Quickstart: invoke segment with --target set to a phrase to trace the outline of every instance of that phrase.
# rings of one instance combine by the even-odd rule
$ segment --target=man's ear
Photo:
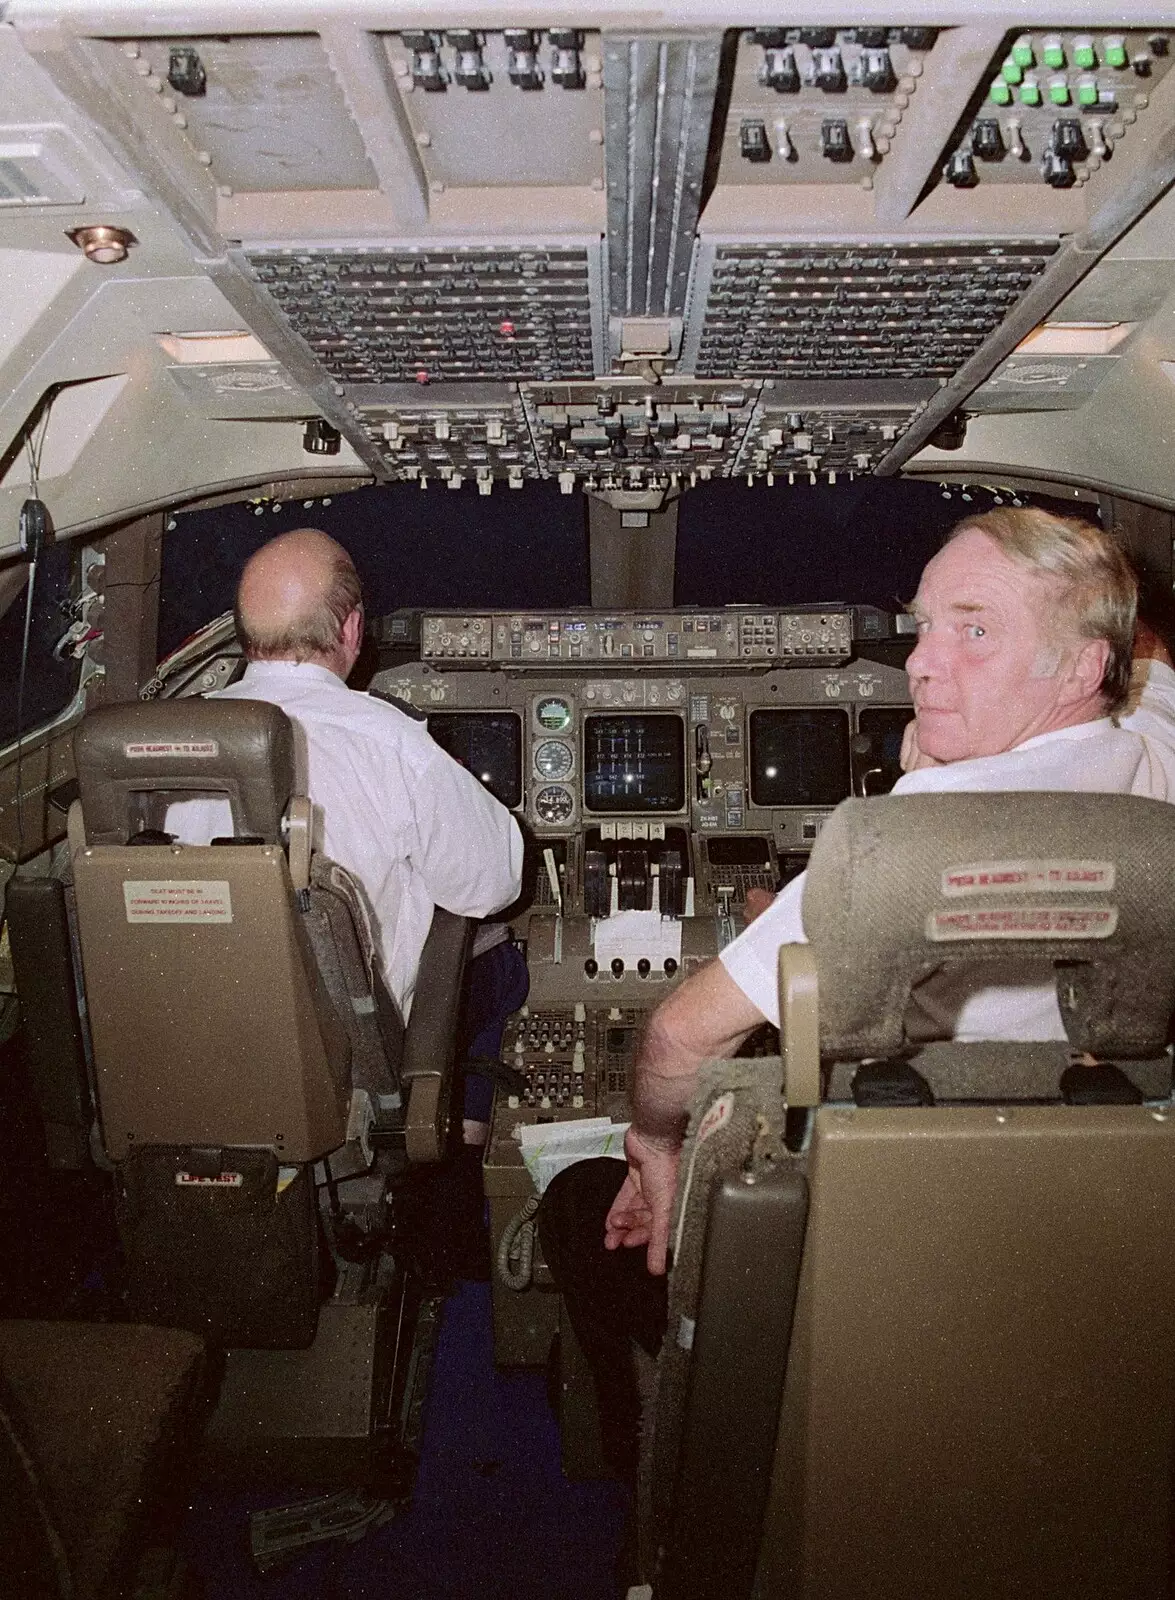
[[[342,642],[347,650],[358,654],[362,644],[364,632],[364,612],[362,606],[357,606],[348,615],[344,621],[342,629]]]
[[[1070,693],[1067,697],[1077,702],[1097,695],[1100,691],[1110,654],[1110,643],[1103,639],[1084,641],[1071,657],[1069,674]]]

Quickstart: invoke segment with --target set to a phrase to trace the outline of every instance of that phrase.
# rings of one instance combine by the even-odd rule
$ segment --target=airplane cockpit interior
[[[993,512],[1084,519],[1125,556],[1139,582],[1139,638],[1175,650],[1175,20],[1137,0],[786,8],[721,0],[515,7],[489,0],[0,0],[0,1590],[34,1600],[196,1600],[337,1595],[552,1600],[960,1600],[973,1596],[1169,1596],[1175,1480],[1172,1020],[1175,1002],[1175,788],[1114,782],[1092,763],[1076,781],[890,791],[920,757],[907,661],[920,641],[919,577],[956,527]],[[430,900],[408,989],[392,983],[371,882],[329,856],[296,711],[239,693],[247,662],[237,580],[270,539],[313,527],[343,546],[363,591],[348,681],[416,744],[458,762],[517,824],[521,889],[484,918]],[[771,1013],[698,1071],[676,1177],[661,1342],[633,1350],[640,1467],[616,1475],[599,1364],[543,1243],[541,1196],[585,1158],[622,1159],[657,1008],[690,993],[791,884],[807,940],[771,947]],[[984,970],[1013,989],[1043,983],[1065,1034],[918,1032],[909,1019],[929,980]],[[197,841],[173,820],[194,799],[224,818]],[[379,800],[372,835],[404,827]]]

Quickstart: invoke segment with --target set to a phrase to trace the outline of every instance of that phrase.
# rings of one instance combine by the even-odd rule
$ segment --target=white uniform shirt
[[[1175,801],[1175,673],[1166,664],[1151,660],[1136,663],[1132,701],[1136,708],[1116,721],[1108,717],[1037,736],[1007,752],[904,774],[892,788],[895,794],[989,791],[1080,791],[1118,793]],[[952,983],[940,975],[920,990],[915,1004],[924,1015],[918,1031],[968,1041],[995,1039],[1017,1041],[1066,1039],[1053,983],[1032,983],[1009,961],[1007,982],[976,987],[961,975]],[[765,1017],[778,1024],[777,962],[779,946],[786,942],[806,942],[801,915],[805,873],[786,884],[771,907],[720,954],[729,975]]]
[[[294,724],[298,790],[312,798],[314,848],[349,870],[365,890],[385,979],[407,1019],[419,962],[436,904],[453,913],[482,918],[510,904],[520,892],[523,845],[517,821],[482,785],[434,742],[423,725],[386,702],[349,689],[336,674],[319,665],[286,661],[251,662],[242,678],[215,697],[268,701],[284,710]],[[185,842],[202,844],[233,831],[228,798],[206,797],[173,803],[163,826]]]

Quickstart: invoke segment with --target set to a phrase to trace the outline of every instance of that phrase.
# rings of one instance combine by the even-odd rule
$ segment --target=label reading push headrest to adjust
[[[1063,859],[1026,859],[984,862],[948,867],[942,872],[941,891],[944,897],[952,897],[1017,892],[1040,894],[1069,892],[1094,893],[1112,892],[1115,885],[1115,865],[1112,861]]]
[[[219,743],[215,740],[137,742],[124,744],[124,756],[128,759],[157,758],[216,758],[219,754]]]

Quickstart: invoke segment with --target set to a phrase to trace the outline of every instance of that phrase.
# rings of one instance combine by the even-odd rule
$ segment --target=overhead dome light
[[[84,253],[87,259],[97,264],[114,264],[127,259],[130,247],[138,242],[135,236],[129,230],[109,225],[99,224],[80,227],[69,232],[68,236]]]

